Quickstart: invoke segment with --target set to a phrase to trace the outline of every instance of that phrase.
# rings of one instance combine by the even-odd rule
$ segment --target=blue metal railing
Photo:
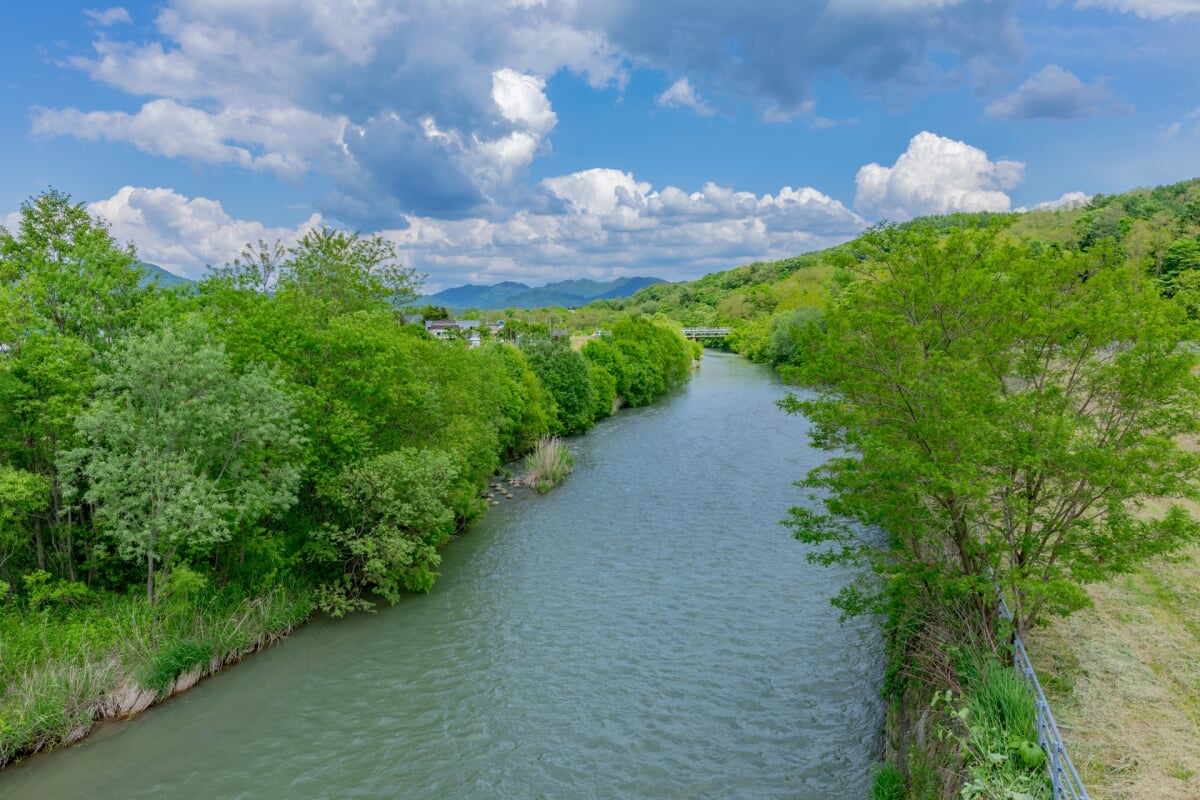
[[[1048,754],[1047,767],[1055,800],[1091,800],[1069,756],[1024,645],[1014,626],[1014,666],[1027,680],[1035,695],[1038,742]],[[1014,618],[998,586],[999,610],[1004,618],[1012,623]]]

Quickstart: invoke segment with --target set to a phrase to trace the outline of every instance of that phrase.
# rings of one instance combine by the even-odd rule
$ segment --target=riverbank
[[[35,611],[6,610],[0,620],[0,694],[5,702],[0,712],[0,767],[26,756],[79,741],[100,721],[129,718],[193,686],[200,680],[283,638],[311,616],[313,605],[310,591],[279,587],[253,598],[237,598],[233,592],[199,592],[167,598],[152,608],[140,597],[110,595],[87,607],[45,607]]]

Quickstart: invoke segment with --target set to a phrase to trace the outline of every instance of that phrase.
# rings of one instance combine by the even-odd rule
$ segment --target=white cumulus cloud
[[[1091,201],[1091,196],[1081,191],[1074,191],[1065,193],[1055,200],[1041,202],[1034,206],[1034,210],[1070,210],[1084,207]]]
[[[839,75],[867,95],[941,85],[1010,65],[1022,54],[1015,0],[840,0],[831,8],[828,0],[762,0],[751,14],[726,0],[620,4],[605,0],[514,0],[498,3],[451,3],[435,0],[163,0],[155,5],[152,30],[105,27],[90,48],[66,60],[97,83],[138,100],[140,111],[112,106],[36,109],[32,116],[35,133],[124,143],[161,158],[263,172],[325,192],[309,200],[325,213],[356,227],[399,226],[408,215],[450,219],[511,213],[534,188],[524,183],[529,165],[553,150],[550,137],[558,124],[547,81],[566,71],[595,87],[623,87],[634,69],[660,72],[673,80],[658,102],[708,115],[717,107],[748,107],[767,120],[790,120],[814,112],[813,77]],[[91,14],[98,25],[127,21],[128,14],[116,7]]]
[[[536,283],[578,277],[609,278],[622,275],[649,274],[671,280],[683,280],[757,260],[782,258],[847,241],[865,228],[867,222],[835,200],[811,188],[783,188],[774,194],[757,195],[708,183],[695,193],[668,186],[658,189],[626,172],[615,170],[589,170],[544,180],[538,187],[551,201],[543,211],[520,210],[496,219],[473,216],[455,219],[406,214],[403,227],[377,229],[395,243],[402,263],[429,275],[428,292],[464,283],[492,283],[508,279]],[[200,277],[207,266],[229,263],[246,245],[260,239],[293,243],[307,230],[325,222],[316,214],[292,227],[271,227],[255,220],[233,218],[218,201],[200,197],[190,198],[167,188],[141,188],[125,186],[112,197],[89,204],[88,211],[107,220],[118,241],[135,243],[142,259],[188,277]]]
[[[1023,177],[1024,164],[1006,160],[992,162],[984,151],[968,144],[924,131],[913,137],[907,149],[890,168],[874,163],[861,167],[856,177],[856,207],[861,211],[872,212],[885,219],[904,220],[921,215],[984,211],[1005,212],[1011,209],[1011,201],[1005,191],[1019,184]]]
[[[537,76],[521,73],[505,68],[492,73],[492,97],[506,119],[540,136],[549,133],[557,124],[557,116],[551,107],[551,103],[544,92],[546,85],[545,80]]]
[[[225,211],[220,202],[204,198],[188,198],[166,188],[138,188],[126,186],[109,198],[88,204],[88,212],[110,223],[112,235],[122,243],[135,243],[140,258],[181,276],[195,279],[201,276],[209,265],[218,266],[231,262],[246,245],[262,239],[271,242],[280,240],[293,245],[307,230],[322,225],[321,216],[313,215],[295,228],[270,227],[253,220],[234,219]]]
[[[217,165],[230,164],[254,170],[269,170],[286,179],[297,180],[310,168],[314,159],[327,159],[337,155],[346,121],[341,118],[325,118],[297,108],[259,109],[230,106],[215,114],[167,99],[149,101],[136,113],[99,111],[85,112],[75,109],[36,109],[33,118],[33,134],[46,136],[68,134],[84,140],[123,141],[151,154]]]

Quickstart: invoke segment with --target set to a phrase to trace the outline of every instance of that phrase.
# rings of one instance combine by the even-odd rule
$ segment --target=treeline
[[[421,325],[405,324],[404,306],[418,296],[419,276],[398,264],[388,241],[330,230],[311,231],[293,248],[260,244],[194,286],[166,290],[147,282],[134,249],[118,247],[105,227],[60,193],[48,192],[24,204],[16,231],[0,230],[0,762],[83,731],[117,689],[167,691],[180,672],[218,667],[231,651],[251,649],[318,607],[336,615],[433,586],[443,544],[487,508],[479,494],[490,474],[549,434],[581,433],[622,404],[641,406],[687,378],[695,354],[676,327],[643,317],[626,317],[581,351],[534,333],[473,348],[432,338]],[[233,619],[259,619],[259,625],[224,625]],[[140,620],[132,632],[116,620]]]

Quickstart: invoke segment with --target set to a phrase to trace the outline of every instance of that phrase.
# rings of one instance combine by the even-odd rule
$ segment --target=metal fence
[[[1091,800],[1068,754],[1044,694],[1020,636],[1014,631],[1014,666],[1027,680],[1035,695],[1038,741],[1048,755],[1047,766],[1055,800]],[[1012,614],[1001,593],[999,599],[1000,612],[1009,623],[1013,621]]]

